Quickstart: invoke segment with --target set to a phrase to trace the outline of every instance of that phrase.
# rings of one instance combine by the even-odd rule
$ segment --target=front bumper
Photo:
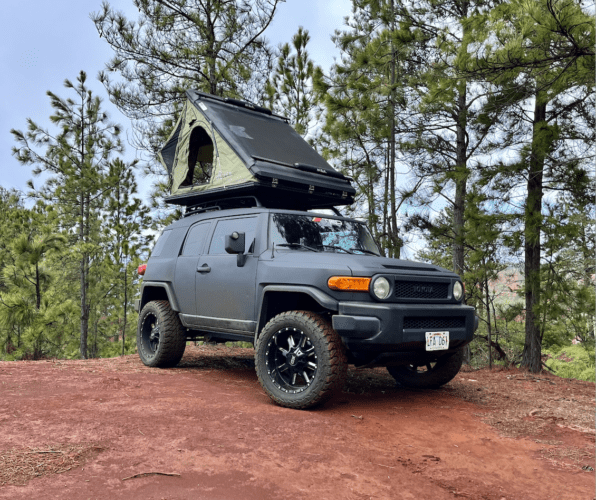
[[[448,352],[454,351],[466,345],[473,339],[473,335],[478,326],[478,320],[473,307],[457,304],[440,305],[396,304],[377,304],[353,302],[340,302],[338,314],[333,316],[332,323],[334,328],[342,338],[348,350],[357,357],[369,358],[374,354],[387,353],[412,352],[425,353],[425,333],[431,331],[449,331],[450,344]],[[435,352],[439,355],[446,352]]]

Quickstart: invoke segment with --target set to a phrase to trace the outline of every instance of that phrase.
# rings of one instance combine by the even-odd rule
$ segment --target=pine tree
[[[105,254],[103,267],[111,276],[106,281],[111,285],[106,297],[111,306],[111,322],[118,322],[118,328],[121,333],[122,347],[121,354],[125,355],[126,349],[127,330],[131,330],[127,315],[132,311],[134,295],[139,283],[136,271],[141,255],[147,251],[148,236],[146,235],[151,223],[148,209],[136,195],[137,185],[134,174],[136,163],[127,163],[117,158],[109,164],[108,183],[114,187],[108,195],[106,206],[103,216],[105,224]]]
[[[439,196],[453,208],[451,225],[455,236],[452,243],[452,262],[449,267],[459,274],[464,273],[464,254],[466,242],[465,225],[467,194],[470,184],[474,181],[476,169],[491,127],[489,121],[480,127],[477,118],[487,99],[487,90],[474,81],[466,79],[460,72],[458,62],[460,55],[468,52],[467,21],[472,13],[485,10],[493,4],[492,0],[452,0],[446,1],[427,0],[420,2],[408,2],[408,7],[399,11],[400,21],[414,33],[410,44],[417,63],[412,72],[408,74],[408,91],[411,103],[408,131],[401,137],[401,148],[407,152],[407,158],[422,186],[415,201],[421,206],[433,205]]]
[[[63,99],[48,90],[53,112],[49,119],[58,130],[54,132],[41,127],[29,118],[27,131],[11,130],[17,144],[13,149],[13,154],[22,165],[35,165],[34,176],[46,171],[50,176],[41,189],[32,192],[33,196],[44,199],[47,203],[54,204],[63,228],[69,232],[76,255],[78,271],[80,314],[80,356],[85,359],[88,354],[87,338],[89,329],[90,301],[90,273],[100,252],[100,213],[105,195],[112,187],[105,183],[110,157],[123,149],[119,140],[119,128],[108,121],[107,115],[101,108],[101,100],[86,86],[86,73],[81,71],[75,84],[65,80],[65,87],[73,91],[76,97]]]
[[[219,96],[238,97],[263,102],[265,82],[270,68],[271,51],[263,35],[274,17],[279,0],[132,0],[140,15],[138,22],[129,20],[105,2],[100,12],[91,15],[99,34],[114,49],[115,55],[100,75],[112,101],[128,117],[132,119],[136,132],[135,145],[154,154],[165,141],[174,123],[170,117],[178,111],[186,90],[193,88]],[[116,72],[122,78],[114,81],[108,74]]]
[[[486,184],[500,190],[503,197],[511,200],[524,190],[523,212],[519,210],[519,220],[524,229],[516,240],[524,248],[525,281],[525,343],[521,365],[533,372],[542,370],[541,351],[544,329],[540,324],[546,316],[539,314],[544,305],[541,262],[543,258],[544,202],[549,193],[568,192],[578,199],[590,199],[592,189],[587,168],[589,159],[593,157],[593,116],[586,112],[586,106],[594,110],[594,17],[583,12],[579,3],[571,0],[541,0],[536,2],[504,2],[487,13],[479,14],[469,21],[470,43],[476,48],[461,57],[461,64],[473,78],[483,78],[496,87],[495,94],[501,102],[500,124],[504,137],[515,137],[520,146],[517,161],[500,163],[482,173]]]
[[[300,135],[307,137],[316,120],[317,97],[313,88],[313,78],[316,68],[307,51],[307,45],[310,39],[310,35],[303,27],[299,27],[298,31],[292,38],[291,45],[287,43],[280,47],[277,64],[265,88],[268,98],[268,104],[274,112],[288,117],[292,125]]]
[[[411,60],[399,52],[399,41],[409,39],[410,34],[394,21],[399,4],[396,0],[380,1],[353,1],[353,14],[348,22],[348,31],[336,32],[334,40],[342,52],[342,60],[334,65],[328,77],[318,71],[315,77],[315,86],[326,108],[326,123],[324,129],[329,144],[323,151],[338,162],[341,168],[354,178],[358,191],[356,204],[367,216],[374,234],[390,257],[399,257],[403,242],[400,232],[397,213],[404,200],[408,198],[416,186],[399,194],[396,183],[397,154],[396,147],[396,136],[404,125],[401,121],[406,105],[401,75],[407,73]],[[377,206],[383,207],[381,214],[377,213]]]
[[[32,209],[14,207],[8,207],[8,217],[5,211],[0,224],[5,241],[2,247],[0,262],[1,279],[0,294],[0,331],[4,329],[6,336],[3,340],[3,350],[10,359],[32,358],[37,359],[50,355],[61,355],[64,347],[72,340],[70,322],[74,312],[74,304],[61,288],[60,283],[64,278],[64,270],[57,264],[66,248],[66,237],[59,232],[56,218],[52,211],[43,206],[36,206]]]

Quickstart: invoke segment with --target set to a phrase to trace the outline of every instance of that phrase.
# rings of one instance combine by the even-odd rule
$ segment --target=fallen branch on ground
[[[147,472],[136,474],[132,476],[128,477],[122,479],[122,481],[128,480],[130,479],[143,477],[151,475],[175,476],[180,477],[180,474],[176,473],[172,473],[158,472],[154,471],[152,472]]]
[[[391,466],[380,464],[375,464],[377,463],[373,464],[376,465],[392,469],[394,469],[396,468]]]

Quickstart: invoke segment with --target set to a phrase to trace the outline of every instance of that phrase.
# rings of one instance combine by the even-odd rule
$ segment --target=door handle
[[[211,269],[207,264],[203,264],[203,266],[197,268],[197,272],[203,273],[207,273],[211,271]]]

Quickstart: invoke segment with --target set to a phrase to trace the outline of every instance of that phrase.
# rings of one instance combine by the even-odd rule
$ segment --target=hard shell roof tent
[[[272,114],[270,110],[234,99],[222,98],[192,90],[187,92],[187,100],[173,132],[159,154],[159,158],[167,170],[171,183],[171,195],[165,199],[166,203],[195,207],[223,200],[253,197],[262,205],[274,208],[329,208],[353,203],[355,190],[350,183],[351,179],[336,171],[290,126],[286,118]]]

